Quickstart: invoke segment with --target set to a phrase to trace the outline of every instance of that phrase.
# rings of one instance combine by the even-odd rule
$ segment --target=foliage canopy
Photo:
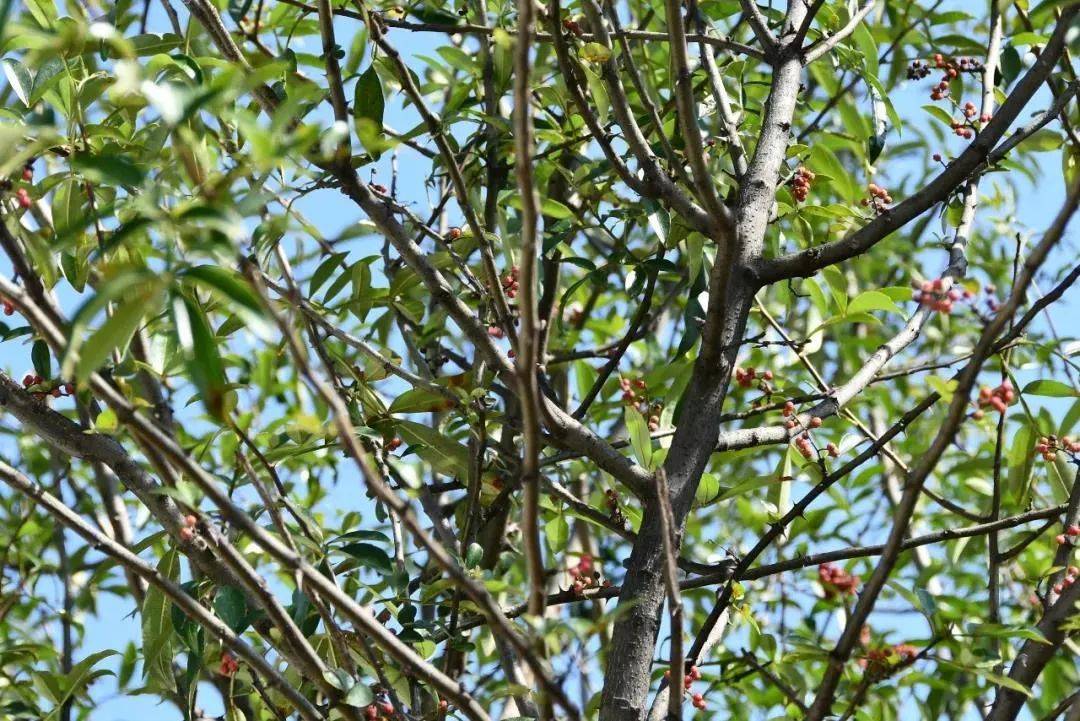
[[[681,0],[413,0],[147,0],[144,4],[4,0],[0,17],[4,94],[0,138],[3,347],[1,479],[0,717],[18,719],[108,718],[94,706],[112,694],[154,697],[174,719],[333,719],[550,718],[649,721],[700,713],[730,719],[1080,718],[1075,646],[1080,506],[1076,321],[1054,312],[1080,273],[1069,223],[1080,199],[1076,0],[964,2]],[[135,636],[96,653],[86,639],[131,613]]]

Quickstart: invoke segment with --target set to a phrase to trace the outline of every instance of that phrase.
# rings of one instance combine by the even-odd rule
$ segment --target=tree
[[[148,694],[174,718],[278,719],[680,719],[693,713],[733,719],[1080,718],[1075,646],[1080,505],[1076,323],[1052,315],[1080,274],[1069,224],[1080,198],[1076,0],[974,3],[705,0],[427,1],[244,0],[85,4],[2,3],[5,91],[0,157],[5,361],[0,397],[9,431],[0,467],[4,549],[0,706],[6,719],[107,718],[92,708],[108,694]],[[118,635],[114,650],[91,652],[84,642],[91,626]],[[140,634],[125,642],[119,617],[135,613]]]

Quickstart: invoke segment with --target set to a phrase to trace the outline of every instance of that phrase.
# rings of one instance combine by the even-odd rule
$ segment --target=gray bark
[[[710,297],[701,349],[684,398],[693,400],[684,404],[665,467],[670,486],[672,511],[680,534],[702,475],[717,440],[722,407],[754,297],[759,286],[749,269],[760,256],[790,135],[791,123],[798,97],[802,66],[799,58],[786,47],[777,55],[771,89],[758,144],[735,201],[736,228],[733,242],[721,240],[710,282]],[[645,715],[651,667],[664,599],[662,535],[658,501],[653,497],[646,500],[641,528],[630,558],[618,603],[634,605],[616,621],[610,646],[600,713],[600,721],[639,721]],[[806,8],[794,2],[787,25],[797,27]]]

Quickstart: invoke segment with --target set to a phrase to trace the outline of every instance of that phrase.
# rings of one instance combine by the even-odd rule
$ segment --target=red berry
[[[935,162],[941,162],[942,158],[942,156],[938,153],[934,153],[932,157]]]
[[[1069,526],[1066,530],[1066,534],[1071,537],[1080,536],[1080,526],[1074,524]]]
[[[1067,541],[1067,537],[1063,534],[1058,534],[1055,538],[1055,542],[1059,545],[1064,545]]]
[[[193,515],[190,514],[185,516],[184,520],[185,524],[188,528],[194,528],[197,523],[197,518]]]
[[[28,193],[25,189],[21,188],[17,190],[16,195],[19,206],[24,209],[28,209],[32,206],[32,201]]]
[[[224,653],[221,658],[219,669],[219,673],[224,676],[232,676],[235,674],[239,667],[237,660],[229,653]]]
[[[23,181],[27,182],[31,182],[33,178],[33,170],[32,166],[28,165],[24,167],[22,173],[22,177]]]
[[[829,455],[834,458],[839,456],[839,449],[835,444],[830,442],[826,446],[826,450]]]
[[[28,387],[35,384],[36,380],[36,376],[32,374],[28,374],[24,376],[23,383],[24,387]]]
[[[179,535],[182,541],[189,542],[193,540],[195,533],[190,527],[184,527],[179,530]]]
[[[365,714],[366,718],[370,721],[376,721],[379,715],[377,707],[373,703],[365,708]]]
[[[811,418],[810,423],[811,428],[820,428],[823,422],[821,418],[816,416]]]

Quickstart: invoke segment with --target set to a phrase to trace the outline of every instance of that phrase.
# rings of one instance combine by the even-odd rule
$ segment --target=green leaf
[[[240,634],[249,626],[251,616],[243,590],[230,585],[220,586],[214,601],[214,609],[216,613],[235,633]]]
[[[203,309],[192,297],[184,293],[176,293],[173,298],[172,307],[175,333],[183,353],[188,372],[207,411],[218,419],[223,419],[226,411],[226,376],[216,339]]]
[[[52,206],[53,214],[53,227],[59,239],[65,239],[70,235],[82,229],[85,224],[85,215],[82,209],[85,198],[84,189],[73,179],[69,178],[58,184],[54,193]]]
[[[354,684],[346,694],[343,700],[348,705],[355,707],[364,707],[374,702],[375,696],[367,685],[361,681]]]
[[[383,123],[385,108],[385,99],[382,84],[373,64],[357,79],[354,91],[353,114],[357,122],[358,136],[364,148],[377,160],[384,149],[383,136]]]
[[[479,544],[475,542],[469,544],[466,552],[465,561],[465,567],[471,569],[478,568],[482,561],[484,553],[483,547]]]
[[[145,314],[155,308],[161,289],[160,285],[155,288],[153,293],[134,297],[115,308],[111,316],[79,346],[69,346],[75,349],[73,353],[66,355],[64,362],[64,376],[69,376],[72,368],[77,382],[82,383],[93,373],[105,363],[114,350],[123,355],[132,337],[140,325]]]
[[[1010,504],[1018,507],[1025,504],[1031,487],[1030,481],[1034,464],[1033,452],[1036,440],[1036,434],[1028,424],[1024,423],[1013,433],[1012,442],[1006,455],[1006,461],[1008,469],[1007,490],[1006,497]]]
[[[172,639],[174,632],[171,616],[171,602],[157,586],[151,585],[147,588],[142,608],[142,633],[144,664],[144,671],[149,685],[162,692],[176,692],[176,687],[172,669],[173,656],[172,649]],[[175,581],[179,578],[180,563],[178,553],[173,549],[166,553],[157,566],[157,570],[164,578]]]
[[[1022,394],[1029,395],[1051,397],[1078,397],[1077,393],[1072,387],[1061,381],[1050,379],[1042,379],[1031,382],[1023,388]]]
[[[556,219],[566,219],[573,218],[574,214],[567,206],[556,200],[549,198],[545,198],[542,202],[541,210],[543,215]]]
[[[82,691],[94,680],[105,675],[114,675],[112,671],[100,669],[95,671],[93,667],[104,659],[119,654],[114,650],[104,650],[89,655],[82,659],[59,681],[58,686],[62,691],[56,698],[57,707],[47,716],[47,721],[51,721],[60,717],[61,710],[69,700]]]
[[[51,354],[47,343],[43,340],[34,340],[31,355],[35,373],[47,379],[52,378],[51,367]]]
[[[1042,152],[1048,152],[1055,151],[1061,148],[1064,142],[1063,136],[1059,133],[1050,129],[1043,129],[1038,131],[1022,141],[1020,145],[1025,151]]]
[[[253,0],[228,0],[228,12],[230,16],[236,23],[240,23],[251,7]]]
[[[872,290],[861,293],[850,302],[847,308],[847,314],[865,313],[871,311],[885,311],[898,314],[903,315],[904,311],[887,295],[879,291]]]
[[[633,454],[639,464],[647,468],[651,467],[653,452],[651,439],[645,418],[636,408],[626,407],[624,415]]]
[[[940,106],[927,104],[922,106],[922,109],[930,114],[944,124],[951,127],[954,120],[951,114]]]
[[[396,427],[400,437],[415,448],[417,453],[441,472],[451,475],[464,475],[468,472],[469,456],[467,447],[448,437],[437,429],[410,421],[398,421]]]
[[[2,63],[3,70],[10,86],[22,103],[28,107],[30,106],[30,97],[33,86],[33,79],[29,71],[23,64],[16,60],[12,59],[4,59]]]
[[[587,84],[589,90],[596,108],[597,118],[602,125],[606,125],[608,121],[610,109],[610,99],[605,85],[599,74],[589,66],[583,64],[582,68],[586,76]]]
[[[387,553],[381,548],[372,544],[357,542],[343,545],[338,549],[359,561],[362,567],[388,576],[393,574],[394,568],[391,560]]]
[[[704,506],[720,500],[721,486],[718,478],[715,474],[709,473],[703,473],[699,484],[695,492],[695,504],[698,506]]]
[[[264,314],[264,309],[258,297],[244,278],[240,274],[220,266],[210,265],[201,265],[186,269],[179,274],[182,278],[190,280],[211,291],[231,305],[233,309],[253,319],[261,319]]]
[[[99,184],[103,183],[112,185],[132,187],[141,185],[145,174],[128,158],[118,155],[101,156],[82,152],[73,155],[70,162],[73,169],[80,172],[87,179]]]
[[[1033,695],[1030,689],[1005,675],[998,674],[981,667],[968,664],[962,664],[946,661],[939,659],[938,662],[946,666],[948,666],[972,673],[981,677],[995,685],[1004,687],[1018,692],[1028,697],[1032,697]]]
[[[943,401],[947,403],[951,402],[955,390],[958,385],[958,381],[954,379],[946,379],[936,375],[931,375],[926,378],[927,385],[940,395]]]
[[[552,553],[560,553],[565,550],[569,537],[570,528],[564,514],[560,514],[547,522],[544,528],[545,539],[549,548]]]
[[[393,414],[414,413],[436,411],[443,411],[453,407],[453,401],[442,395],[425,388],[412,388],[395,398],[388,409],[388,413]]]
[[[608,47],[598,42],[592,41],[584,44],[579,51],[579,56],[583,60],[590,63],[599,64],[605,63],[611,58],[612,52]]]

